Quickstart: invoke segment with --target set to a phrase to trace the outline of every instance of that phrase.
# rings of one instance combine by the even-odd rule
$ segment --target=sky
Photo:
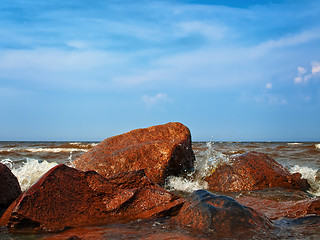
[[[194,141],[320,141],[320,1],[316,0],[261,0],[226,1],[222,0],[144,0],[138,1],[123,0],[117,1],[89,0],[1,0],[0,10],[0,141],[33,140],[78,140],[97,141],[138,128],[142,128],[174,121],[181,122],[190,129]]]

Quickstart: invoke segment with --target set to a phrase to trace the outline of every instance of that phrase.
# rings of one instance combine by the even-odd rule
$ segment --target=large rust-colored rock
[[[296,218],[305,217],[311,215],[315,215],[320,216],[320,197],[307,199],[296,201],[278,201],[270,199],[265,199],[247,196],[242,196],[244,197],[237,198],[237,201],[256,210],[257,211],[262,213],[269,217],[269,218],[274,220],[279,219],[284,217],[289,218]]]
[[[95,147],[78,158],[73,163],[74,167],[84,171],[93,170],[106,177],[123,172],[144,169],[147,176],[153,181],[159,184],[163,184],[167,176],[172,175],[177,175],[192,170],[195,159],[191,144],[191,135],[189,129],[181,123],[172,122],[172,123],[165,124],[142,129],[138,129],[116,136],[105,139]]]
[[[226,196],[214,195],[205,190],[198,190],[193,193],[183,206],[177,216],[173,218],[175,222],[194,230],[209,233],[215,238],[238,238],[245,237],[249,238],[252,236],[257,236],[266,234],[272,227],[270,220],[263,215],[250,208],[240,204],[233,199]]]
[[[272,188],[279,187],[289,189],[306,190],[310,187],[306,179],[301,179],[301,174],[299,173],[292,174],[280,164],[266,154],[255,152],[249,152],[230,159],[230,162],[219,165],[211,175],[205,179],[208,183],[210,190],[221,192],[233,192],[253,190],[258,190],[266,188]]]
[[[149,180],[145,175],[143,171],[129,172],[117,175],[107,179],[93,171],[83,172],[63,165],[59,165],[50,170],[12,204],[0,219],[0,225],[6,225],[9,230],[57,231],[72,227],[104,224],[116,222],[126,222],[138,219],[143,219],[169,215],[174,214],[179,210],[184,200],[166,191]]]
[[[5,165],[1,163],[0,164],[0,217],[1,215],[3,210],[10,206],[11,203],[17,198],[18,198],[21,193],[21,189],[19,183],[17,179],[12,173],[10,169]]]

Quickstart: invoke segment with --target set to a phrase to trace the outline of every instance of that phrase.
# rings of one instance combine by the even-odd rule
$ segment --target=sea
[[[209,186],[203,179],[214,170],[217,165],[222,162],[228,162],[231,157],[250,151],[266,153],[286,168],[292,173],[300,172],[303,178],[307,179],[311,187],[307,194],[315,198],[320,196],[320,142],[214,142],[193,142],[192,146],[196,157],[194,172],[182,177],[168,177],[165,186],[167,190],[184,197],[188,197],[194,190],[205,189]],[[10,141],[8,142],[0,142],[0,162],[8,166],[19,181],[22,191],[26,190],[42,176],[47,171],[58,164],[65,164],[71,166],[73,160],[98,144],[98,142],[74,142],[70,141],[38,142],[28,142]],[[137,221],[125,224],[116,224],[104,226],[96,226],[67,230],[70,234],[82,232],[83,239],[95,239],[94,235],[101,237],[98,239],[177,239],[209,239],[213,237],[200,232],[196,232],[170,224],[168,219],[158,219],[151,221]],[[308,216],[301,219],[281,219],[274,222],[275,228],[270,235],[270,239],[320,239],[320,216]],[[51,234],[9,233],[5,227],[0,227],[0,239],[41,239],[50,238],[54,239],[60,235]],[[273,194],[272,190],[266,192],[262,191],[258,194],[267,194],[279,197],[279,188]],[[283,199],[292,200],[287,192],[283,192]],[[256,239],[260,239],[257,235]]]

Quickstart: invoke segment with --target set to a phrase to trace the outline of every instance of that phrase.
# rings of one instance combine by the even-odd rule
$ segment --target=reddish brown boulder
[[[295,201],[279,201],[268,199],[257,198],[255,197],[244,196],[236,199],[237,201],[256,210],[257,211],[264,214],[273,220],[285,217],[288,218],[296,218],[305,217],[309,215],[316,215],[320,216],[320,198],[312,198],[303,200]]]
[[[177,216],[173,218],[175,222],[197,231],[209,233],[216,238],[229,238],[227,237],[237,238],[255,236],[259,236],[259,234],[265,234],[272,226],[269,219],[256,211],[237,202],[232,198],[225,196],[214,195],[205,190],[198,190],[193,193],[183,206]]]
[[[230,159],[230,162],[219,165],[211,175],[205,179],[208,183],[210,189],[219,192],[232,192],[254,190],[258,190],[266,188],[272,188],[279,187],[289,189],[307,190],[309,187],[307,180],[301,178],[301,174],[299,173],[292,174],[280,164],[266,154],[255,152],[249,152]]]
[[[142,129],[138,129],[116,136],[106,139],[91,150],[76,159],[73,163],[74,167],[84,171],[93,170],[106,177],[123,172],[145,169],[146,175],[153,181],[157,183],[163,184],[168,175],[177,175],[192,170],[195,159],[191,144],[191,135],[189,129],[181,123],[167,123],[169,124],[160,125]]]
[[[66,228],[83,226],[104,224],[116,222],[125,222],[138,219],[142,219],[169,215],[174,214],[179,210],[184,200],[164,190],[149,180],[142,171],[124,173],[107,179],[93,171],[83,172],[63,165],[59,165],[50,170],[16,200],[8,209],[0,219],[0,225],[7,225],[9,230],[56,231],[62,230]]]
[[[0,216],[2,215],[2,211],[8,207],[9,207],[12,202],[17,198],[18,198],[21,193],[21,189],[19,183],[17,179],[12,173],[10,169],[5,165],[1,163],[0,164]]]

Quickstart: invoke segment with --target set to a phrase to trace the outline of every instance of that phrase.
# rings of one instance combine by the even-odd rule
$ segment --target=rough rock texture
[[[304,191],[308,189],[309,185],[305,179],[301,179],[301,173],[290,174],[289,171],[266,154],[255,152],[249,152],[238,156],[230,160],[230,163],[226,163],[219,165],[211,175],[205,179],[208,183],[211,190],[221,192],[232,192],[252,190],[257,190],[267,188],[281,187],[282,188],[303,190]]]
[[[76,159],[73,163],[74,167],[84,171],[93,170],[106,177],[122,172],[145,169],[146,175],[153,181],[159,184],[163,184],[167,176],[172,175],[178,175],[186,171],[192,171],[195,158],[191,144],[191,135],[189,129],[181,123],[171,123],[141,129],[137,129],[120,135],[108,138],[103,141],[91,150]]]
[[[261,214],[250,208],[242,205],[230,197],[224,196],[214,195],[205,190],[198,190],[193,192],[188,201],[184,204],[179,213],[173,220],[184,226],[186,226],[198,231],[202,231],[207,233],[211,233],[214,237],[223,238],[232,237],[232,238],[256,236],[260,234],[265,234],[271,227],[271,223],[269,219]]]
[[[309,215],[316,215],[320,216],[320,197],[296,201],[277,201],[268,199],[264,199],[253,197],[245,196],[243,197],[237,198],[237,201],[256,210],[257,211],[264,214],[270,218],[274,220],[285,217],[288,218],[296,218],[305,217]]]
[[[138,219],[142,219],[174,214],[179,210],[184,200],[164,190],[149,180],[145,175],[143,171],[129,172],[117,175],[107,179],[93,171],[83,172],[66,166],[61,164],[50,170],[12,204],[0,219],[0,225],[7,225],[8,230],[57,231],[72,227],[104,224],[116,222],[125,222]]]
[[[18,198],[21,193],[21,189],[19,183],[17,179],[12,173],[10,169],[5,165],[0,163],[0,217],[1,215],[3,210],[10,206],[11,203],[17,198]]]

